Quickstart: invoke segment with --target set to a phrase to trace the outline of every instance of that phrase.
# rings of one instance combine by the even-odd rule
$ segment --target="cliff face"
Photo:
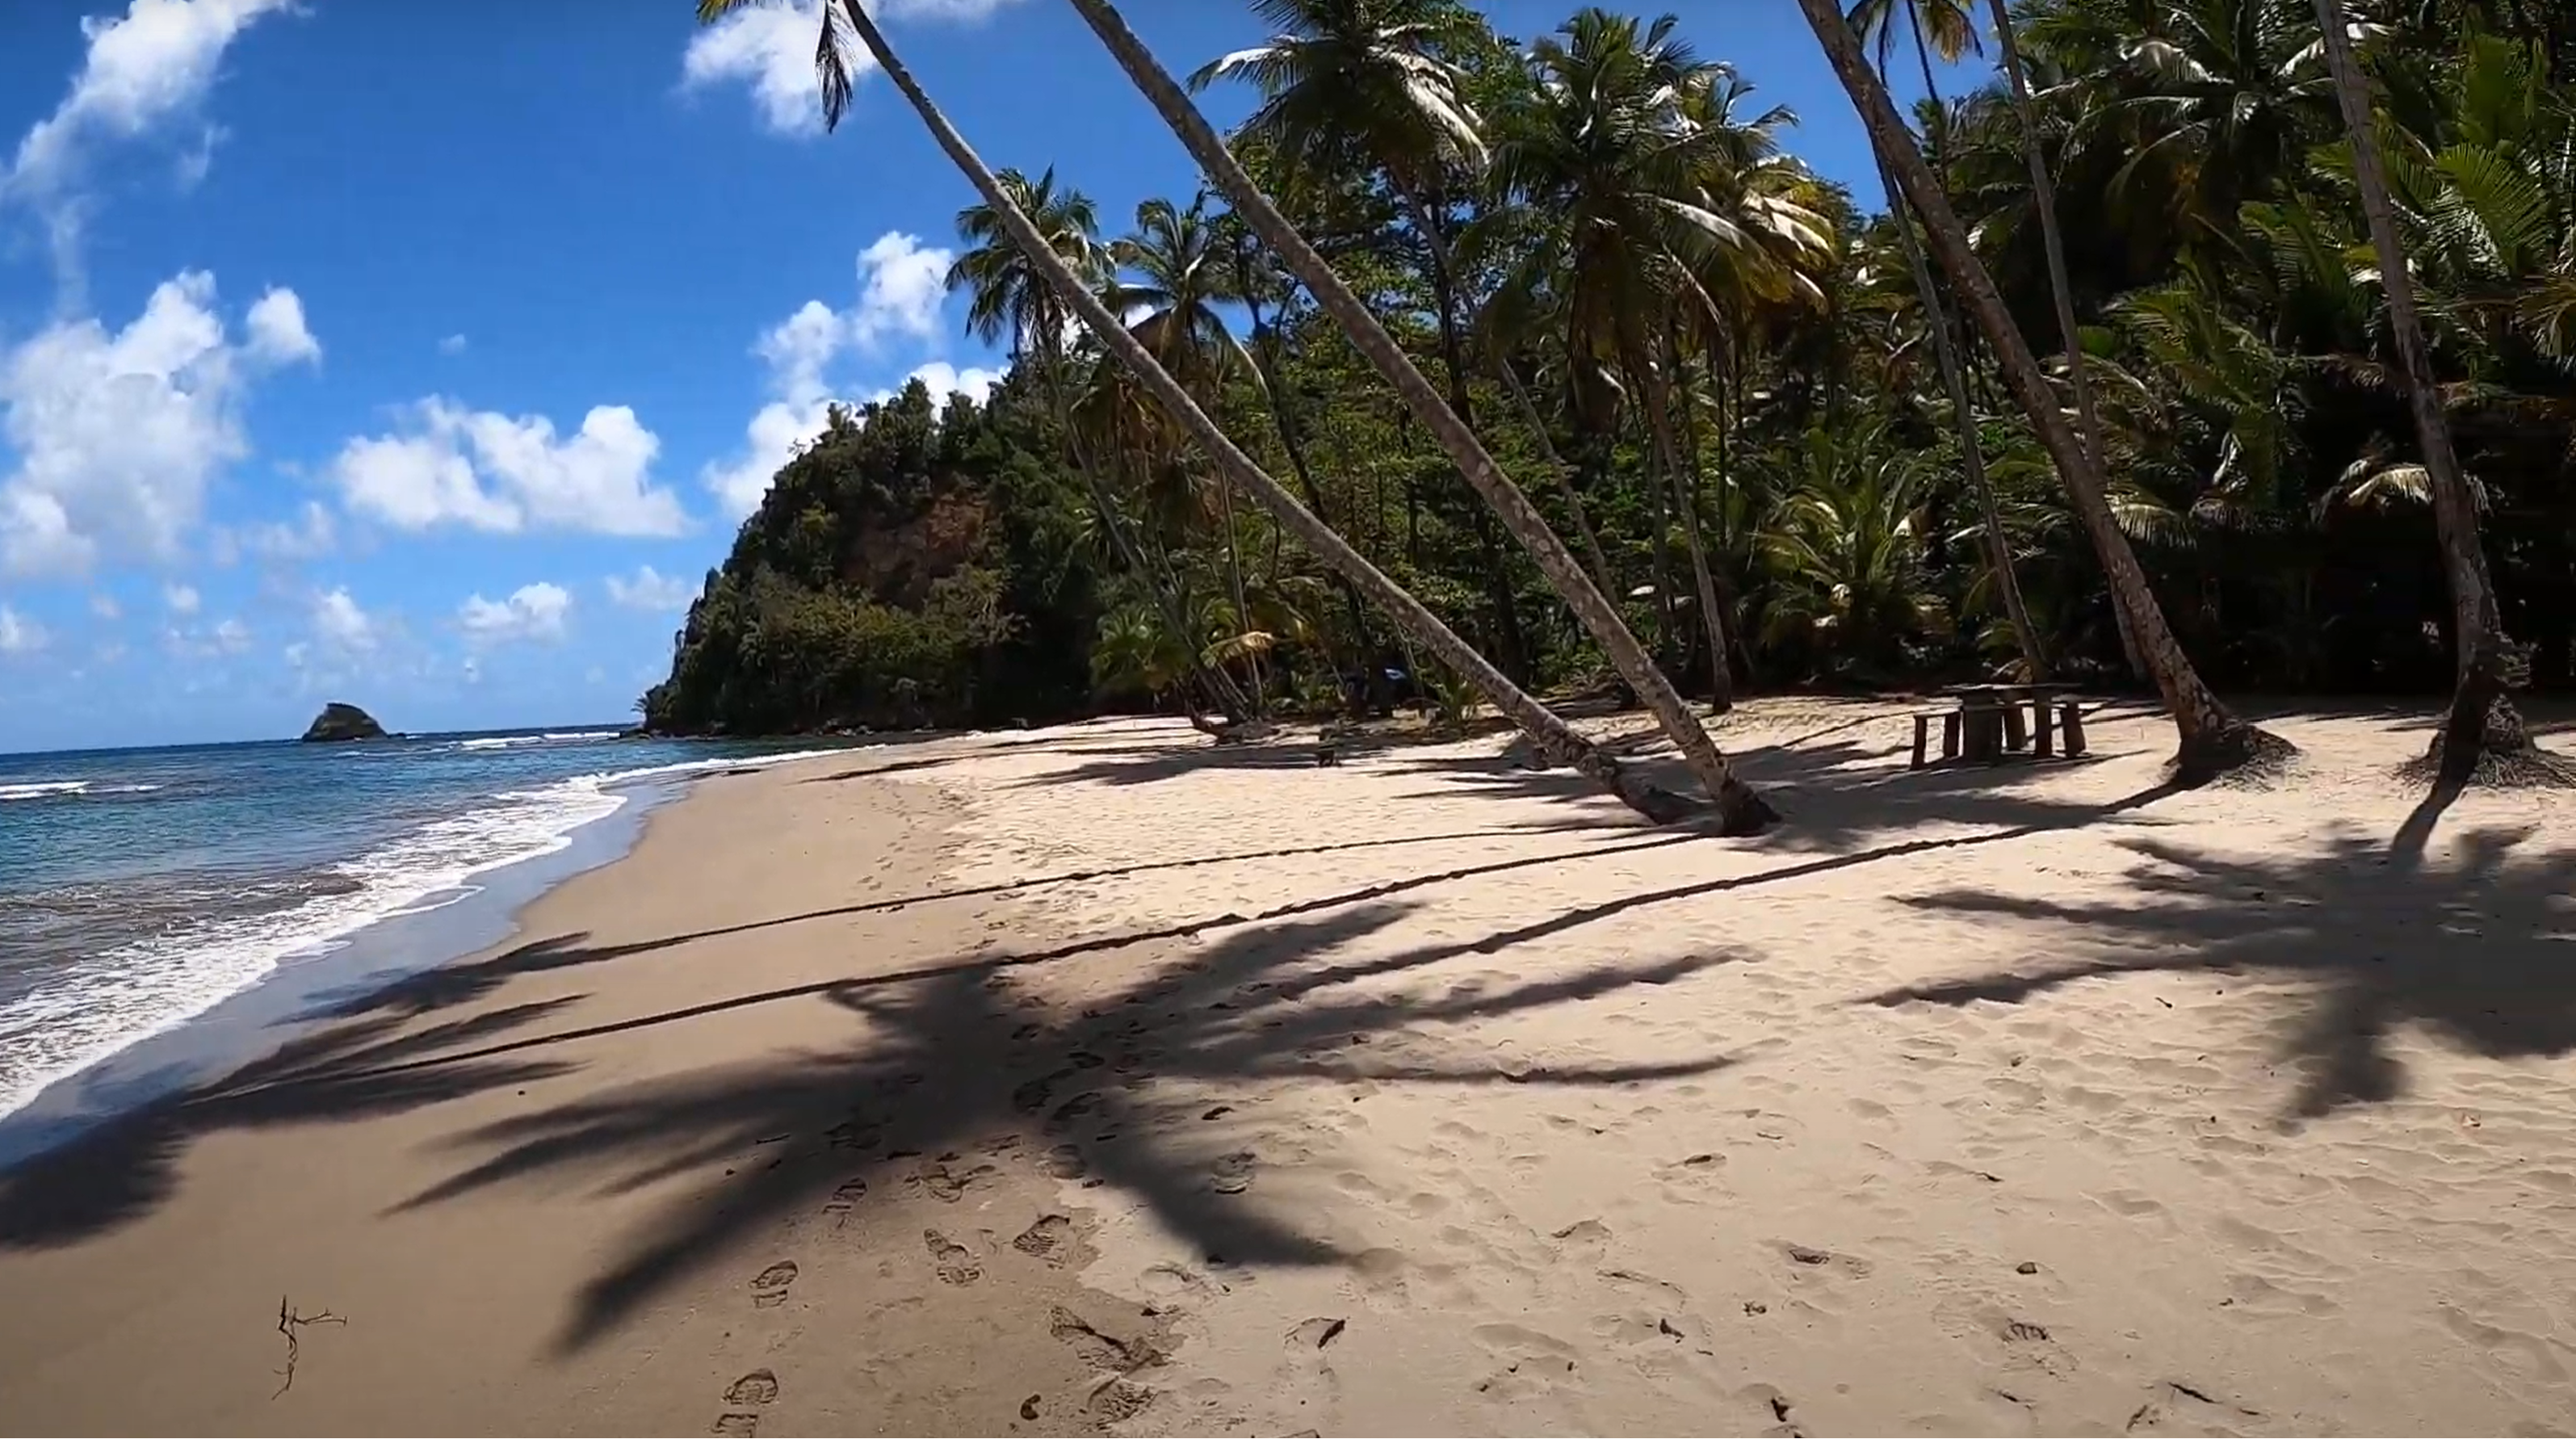
[[[387,733],[376,720],[357,706],[339,702],[330,702],[300,737],[304,742],[329,742],[384,738]]]

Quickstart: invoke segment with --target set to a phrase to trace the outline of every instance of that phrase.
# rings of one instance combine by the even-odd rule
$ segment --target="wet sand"
[[[656,813],[635,852],[540,899],[508,946],[339,1004],[288,1049],[0,1178],[0,1420],[9,1432],[2566,1432],[2576,1404],[2576,802],[2473,791],[2429,825],[2391,768],[2422,746],[2424,720],[2360,711],[2277,721],[2308,753],[2278,788],[2161,793],[2165,726],[2117,707],[2091,718],[2092,758],[2040,768],[1908,773],[1901,706],[1766,701],[1719,734],[1791,822],[1751,841],[1645,830],[1569,776],[1510,768],[1496,740],[1359,753],[1328,769],[1295,744],[1217,752],[1177,725],[1126,723],[944,741],[716,778]]]

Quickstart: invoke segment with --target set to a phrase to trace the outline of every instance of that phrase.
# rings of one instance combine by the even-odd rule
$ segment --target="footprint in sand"
[[[853,1177],[838,1186],[822,1206],[822,1212],[834,1218],[836,1228],[846,1225],[851,1212],[868,1191],[868,1181],[862,1177]]]
[[[1052,1265],[1061,1266],[1065,1261],[1063,1250],[1071,1230],[1071,1222],[1067,1216],[1050,1214],[1039,1218],[1011,1241],[1013,1248]]]
[[[988,1164],[975,1166],[962,1172],[954,1172],[943,1163],[933,1165],[914,1178],[913,1182],[942,1203],[957,1203],[969,1188],[988,1181],[998,1172],[995,1166]]]
[[[751,1371],[734,1381],[723,1394],[723,1403],[729,1407],[713,1423],[710,1433],[744,1439],[758,1434],[759,1409],[775,1401],[779,1392],[779,1383],[773,1371],[764,1368]]]
[[[1059,1144],[1050,1149],[1041,1166],[1050,1177],[1062,1180],[1081,1180],[1088,1172],[1087,1162],[1078,1146],[1071,1144]]]
[[[1218,1194],[1232,1195],[1244,1193],[1251,1185],[1256,1156],[1251,1151],[1238,1151],[1221,1157],[1212,1168],[1211,1187]]]
[[[935,1229],[926,1229],[924,1233],[924,1245],[933,1261],[935,1273],[941,1282],[953,1286],[964,1286],[976,1283],[982,1276],[982,1270],[975,1262],[972,1252]]]
[[[1049,1335],[1073,1348],[1093,1370],[1125,1374],[1164,1363],[1165,1353],[1149,1338],[1122,1340],[1104,1332],[1066,1307],[1052,1306],[1050,1312]]]
[[[779,1261],[761,1270],[751,1281],[750,1285],[754,1306],[764,1308],[782,1305],[790,1287],[798,1276],[799,1268],[793,1261]]]
[[[1101,1111],[1105,1102],[1102,1096],[1094,1091],[1075,1095],[1056,1108],[1044,1122],[1043,1129],[1050,1134],[1061,1134],[1076,1125],[1094,1117]]]

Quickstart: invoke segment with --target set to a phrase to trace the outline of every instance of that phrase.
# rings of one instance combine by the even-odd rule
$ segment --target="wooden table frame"
[[[2075,687],[2061,684],[1981,684],[1955,687],[1941,692],[1957,701],[1955,709],[1916,712],[1912,767],[1921,768],[1928,764],[1929,722],[1936,717],[1943,721],[1942,757],[1992,764],[2029,745],[2035,757],[2048,759],[2061,750],[2069,759],[2087,752],[2079,705],[2067,692]]]

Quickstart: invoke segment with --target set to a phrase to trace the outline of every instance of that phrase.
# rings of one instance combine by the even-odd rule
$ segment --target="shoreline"
[[[622,859],[641,841],[654,813],[709,777],[875,747],[861,743],[826,749],[788,749],[781,738],[779,751],[602,771],[601,792],[616,799],[615,807],[556,833],[554,846],[477,869],[447,887],[425,891],[324,941],[321,953],[282,957],[254,979],[190,1014],[121,1039],[114,1046],[47,1079],[17,1107],[0,1114],[0,1172],[133,1109],[272,1053],[329,1016],[329,1005],[504,942],[524,926],[524,912],[565,883]]]
[[[697,1317],[720,1295],[738,1301],[743,1275],[715,1273],[728,1251],[761,1235],[716,1217],[785,1198],[724,1192],[785,1162],[804,1172],[849,1157],[827,1116],[848,1116],[844,1085],[896,1095],[921,1083],[872,1060],[829,1062],[830,1088],[807,1099],[795,1081],[763,1102],[808,1110],[792,1159],[771,1135],[730,1126],[697,1163],[564,1206],[542,1194],[500,1197],[444,1156],[550,1102],[577,1113],[652,1075],[687,1084],[712,1057],[727,1074],[805,1030],[815,1041],[846,1030],[869,983],[831,950],[767,951],[772,926],[847,923],[883,936],[882,965],[983,976],[992,934],[1050,928],[1002,895],[941,918],[914,907],[935,892],[955,808],[936,787],[865,778],[939,765],[938,746],[903,745],[707,773],[646,813],[626,854],[563,878],[523,907],[507,939],[349,994],[267,1053],[220,1076],[147,1102],[0,1173],[0,1390],[30,1397],[0,1420],[6,1432],[657,1432],[705,1426],[757,1370],[731,1356],[733,1321]],[[1099,1312],[1100,1333],[1149,1333],[1073,1277],[1089,1221],[1067,1213],[1036,1156],[992,1150],[989,1161],[882,1179],[883,1209],[826,1212],[834,1239],[923,1248],[921,1221],[1014,1207],[1026,1277],[1011,1307],[1035,1335],[1007,1368],[1080,1395],[1090,1370],[1046,1330],[1063,1304]],[[849,880],[809,865],[817,827],[852,831],[836,857],[868,867],[855,908]],[[980,1316],[996,1305],[948,1269],[921,1275],[923,1296]],[[343,1324],[303,1331],[291,1394],[279,1390],[283,1316],[328,1312]],[[172,1358],[143,1393],[106,1380],[136,1346]],[[860,1160],[869,1173],[911,1166],[910,1151],[881,1130]],[[951,1393],[921,1415],[933,1432],[997,1427],[950,1413]],[[701,1226],[684,1258],[643,1237],[674,1223]],[[897,1310],[876,1342],[893,1352],[922,1342]],[[801,1292],[836,1288],[827,1260],[807,1255]],[[777,811],[802,798],[802,836],[778,834]],[[715,1368],[644,1360],[703,1352]],[[830,1428],[871,1424],[857,1408]],[[768,1276],[752,1249],[733,1257]]]
[[[654,811],[685,797],[686,783],[644,784],[614,811],[566,831],[562,847],[494,866],[470,876],[471,891],[442,903],[410,907],[363,923],[324,954],[280,962],[256,980],[193,1015],[139,1035],[98,1058],[49,1080],[23,1105],[0,1117],[0,1174],[101,1124],[274,1054],[328,1018],[331,1002],[467,958],[520,932],[530,911],[561,886],[624,859],[640,843]]]

